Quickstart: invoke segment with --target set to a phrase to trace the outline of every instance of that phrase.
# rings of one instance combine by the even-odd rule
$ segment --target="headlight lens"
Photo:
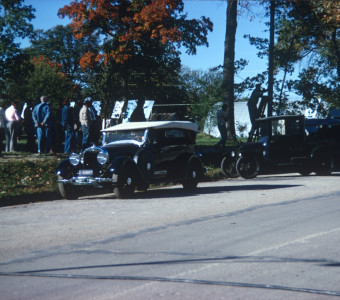
[[[235,157],[236,155],[235,151],[232,151],[231,153],[231,157]]]
[[[80,158],[79,154],[75,153],[71,153],[71,155],[69,157],[70,163],[74,166],[78,165],[80,161]]]
[[[108,160],[108,154],[102,151],[100,151],[97,155],[97,160],[99,164],[104,165]]]

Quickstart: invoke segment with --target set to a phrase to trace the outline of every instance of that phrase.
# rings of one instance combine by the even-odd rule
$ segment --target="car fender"
[[[155,156],[153,152],[147,149],[146,149],[141,148],[135,155],[133,159],[136,164],[137,167],[141,177],[146,180],[144,181],[149,183],[152,179],[154,174],[155,166]]]
[[[116,182],[119,173],[122,169],[131,168],[136,176],[136,180],[138,183],[142,183],[147,182],[143,177],[137,166],[136,162],[132,159],[124,156],[120,156],[122,157],[117,157],[113,160],[109,169],[110,173],[111,173],[113,178],[113,182]]]
[[[78,168],[74,166],[71,164],[69,159],[65,159],[67,160],[64,160],[58,165],[56,170],[56,174],[61,176],[64,177],[70,177],[74,172],[75,176],[78,169]]]
[[[312,149],[312,151],[310,153],[310,158],[314,158],[316,154],[323,152],[330,154],[330,151],[327,146],[323,145],[320,145]]]
[[[124,156],[119,156],[115,158],[112,161],[109,169],[111,173],[118,174],[122,168],[129,166],[132,166],[136,168],[136,163],[131,158]]]
[[[186,162],[185,166],[183,169],[183,178],[188,178],[189,168],[192,163],[197,164],[198,168],[198,178],[201,179],[203,178],[204,174],[204,169],[201,162],[200,158],[196,155],[191,155]]]

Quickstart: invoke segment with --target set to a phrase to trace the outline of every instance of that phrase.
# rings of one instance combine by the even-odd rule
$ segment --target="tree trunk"
[[[273,0],[271,1],[270,2],[270,32],[269,53],[268,74],[268,103],[267,116],[272,116],[273,104],[273,96],[274,74],[274,44],[275,22],[275,1],[277,0]]]
[[[228,106],[228,124],[227,128],[228,134],[228,138],[235,140],[236,138],[235,128],[234,107],[234,79],[235,43],[235,39],[237,24],[237,8],[238,0],[228,0],[227,10],[226,33],[225,40],[223,74],[223,81],[222,85],[223,93],[223,103],[226,103]]]

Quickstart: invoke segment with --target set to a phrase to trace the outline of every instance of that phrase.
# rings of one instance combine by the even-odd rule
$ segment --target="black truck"
[[[229,148],[223,155],[221,166],[223,172],[226,177],[235,177],[240,176],[246,179],[250,179],[255,177],[259,174],[268,174],[290,172],[297,172],[303,175],[308,175],[314,172],[318,175],[327,175],[336,170],[340,170],[340,121],[328,119],[324,120],[305,120],[304,116],[276,116],[257,119],[249,137],[247,143],[239,143],[237,146]]]

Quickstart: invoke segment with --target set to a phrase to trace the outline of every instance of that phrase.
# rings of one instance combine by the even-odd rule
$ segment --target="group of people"
[[[53,152],[60,152],[69,153],[86,148],[92,144],[98,144],[100,136],[101,122],[99,117],[92,104],[91,99],[86,98],[83,103],[71,107],[69,99],[65,100],[62,109],[56,114],[54,113],[51,106],[48,102],[46,96],[41,96],[39,104],[34,107],[28,102],[21,116],[19,114],[17,108],[17,104],[14,100],[7,109],[0,108],[0,155],[2,155],[2,151],[10,152],[17,151],[17,142],[22,123],[27,136],[26,152],[46,154]],[[64,146],[62,150],[62,137],[64,137]],[[5,149],[3,149],[3,142],[6,138]]]

